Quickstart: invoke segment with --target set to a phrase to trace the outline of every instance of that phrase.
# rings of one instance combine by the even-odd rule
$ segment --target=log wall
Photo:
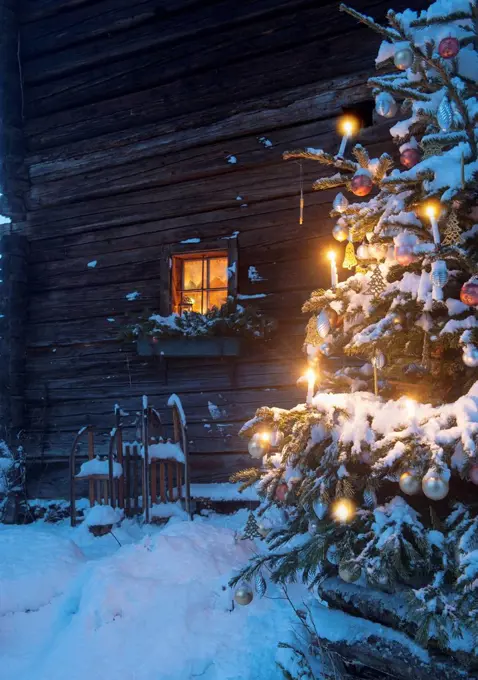
[[[309,185],[324,171],[304,162],[305,224],[298,226],[299,164],[280,159],[285,149],[311,145],[331,150],[337,148],[336,119],[344,107],[372,99],[366,84],[380,40],[337,9],[339,3],[302,0],[41,0],[22,0],[19,11],[26,145],[30,186],[24,195],[28,214],[17,226],[30,239],[30,287],[26,397],[26,446],[32,465],[44,471],[64,462],[77,428],[93,422],[104,435],[113,423],[113,404],[120,403],[133,416],[143,393],[162,411],[171,391],[181,395],[189,421],[194,478],[210,482],[247,463],[246,444],[237,437],[238,426],[262,404],[290,407],[304,396],[294,383],[305,365],[300,350],[305,325],[299,310],[311,289],[329,283],[325,252],[330,242],[329,208],[334,192],[311,194]],[[158,262],[162,247],[192,238],[215,239],[237,234],[239,251],[239,294],[262,295],[256,302],[280,322],[278,337],[270,350],[257,349],[234,360],[155,360],[137,356],[133,347],[117,343],[117,334],[125,319],[158,306],[160,284]],[[381,122],[362,131],[361,138],[376,155],[388,147],[388,125]],[[387,7],[382,0],[357,0],[353,6],[382,19]],[[248,268],[255,267],[262,280],[250,281]],[[396,10],[408,3],[396,2]]]

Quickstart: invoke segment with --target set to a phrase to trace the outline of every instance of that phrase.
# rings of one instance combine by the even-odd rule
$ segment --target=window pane
[[[218,291],[210,291],[208,294],[208,310],[215,306],[219,308],[226,302],[227,298],[227,290],[220,290],[222,291],[216,290]]]
[[[209,258],[209,288],[227,288],[227,257]]]
[[[185,290],[199,289],[203,287],[203,260],[201,259],[183,260],[183,286]]]

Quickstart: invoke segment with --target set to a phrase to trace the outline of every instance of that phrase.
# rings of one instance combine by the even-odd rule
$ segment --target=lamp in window
[[[180,307],[179,309],[179,313],[182,314],[185,312],[189,312],[193,311],[194,302],[195,302],[193,298],[191,296],[187,295],[183,295],[181,301]]]

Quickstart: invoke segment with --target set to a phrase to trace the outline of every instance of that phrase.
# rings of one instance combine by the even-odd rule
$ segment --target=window
[[[181,314],[185,311],[195,311],[203,314],[214,307],[220,307],[226,302],[228,294],[228,252],[224,250],[214,250],[205,252],[196,252],[172,255],[172,303],[173,311]]]

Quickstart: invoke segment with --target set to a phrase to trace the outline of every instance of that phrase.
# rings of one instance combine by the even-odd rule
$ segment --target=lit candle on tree
[[[436,246],[440,245],[440,236],[438,222],[437,217],[439,213],[439,208],[436,203],[432,202],[425,205],[425,212],[431,223],[433,239]]]
[[[307,383],[307,395],[306,402],[307,406],[311,406],[314,394],[315,383],[316,379],[316,374],[313,368],[309,368],[306,373]]]
[[[356,133],[359,127],[357,119],[351,116],[342,116],[339,120],[338,130],[343,134],[338,153],[337,155],[341,157],[344,155],[347,143],[354,133]]]
[[[331,251],[328,254],[328,259],[330,260],[331,272],[331,287],[334,288],[337,286],[338,282],[338,278],[336,262],[336,257],[335,252]]]

